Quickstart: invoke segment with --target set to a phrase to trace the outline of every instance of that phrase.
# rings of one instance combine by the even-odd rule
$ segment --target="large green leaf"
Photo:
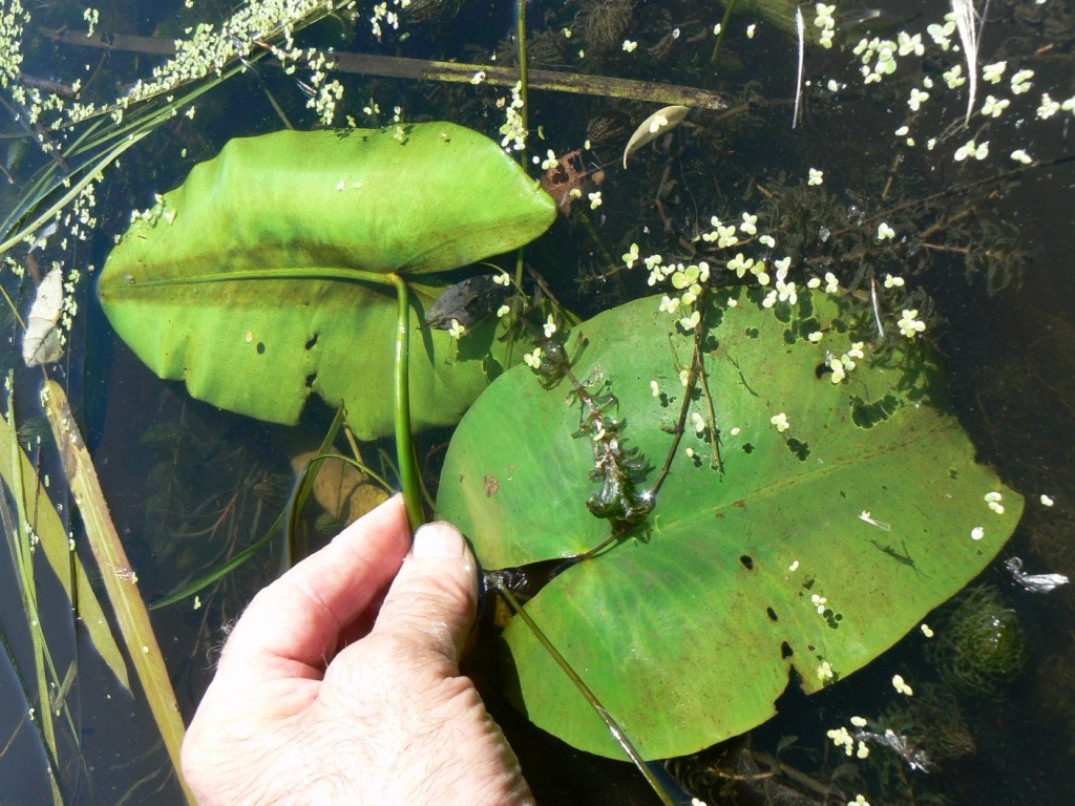
[[[459,267],[524,244],[543,232],[555,217],[555,204],[494,142],[477,133],[449,123],[426,123],[380,130],[282,132],[230,141],[217,158],[194,167],[184,185],[165,195],[154,211],[136,220],[106,262],[97,290],[114,328],[148,366],[165,379],[184,379],[192,395],[228,409],[274,422],[294,423],[311,391],[333,405],[346,402],[351,423],[363,438],[392,433],[392,373],[397,316],[395,290],[387,283],[397,275],[412,287],[411,405],[416,427],[453,424],[488,382],[489,362],[500,359],[491,326],[476,328],[459,349],[445,332],[425,327],[424,312],[444,286],[429,274]]]
[[[800,296],[797,308],[764,309],[758,293],[723,293],[709,313],[704,362],[721,441],[724,473],[710,467],[709,447],[688,421],[686,432],[646,525],[605,553],[566,568],[527,605],[528,611],[649,759],[687,754],[768,720],[794,666],[808,694],[825,685],[818,668],[827,662],[838,680],[882,653],[982,570],[1013,532],[1023,501],[974,460],[974,448],[945,405],[936,368],[898,351],[865,356],[840,384],[824,371],[827,354],[844,355],[853,341],[846,324],[847,299],[815,292]],[[609,536],[609,524],[592,516],[585,503],[596,488],[592,436],[572,437],[580,422],[567,380],[546,391],[524,366],[499,378],[464,417],[452,441],[442,476],[438,513],[467,531],[485,568],[512,567],[585,552]],[[627,447],[639,447],[653,466],[640,486],[652,485],[668,453],[684,392],[679,372],[691,363],[693,341],[650,298],[603,313],[575,329],[588,341],[573,370],[594,391],[615,394]],[[622,755],[606,729],[517,618],[504,631],[514,696],[535,723],[581,749],[616,757]],[[991,510],[983,496],[1002,493],[1003,514]],[[781,434],[770,420],[783,412],[791,426]],[[709,419],[700,391],[690,410]],[[819,345],[805,338],[817,329],[825,332]]]

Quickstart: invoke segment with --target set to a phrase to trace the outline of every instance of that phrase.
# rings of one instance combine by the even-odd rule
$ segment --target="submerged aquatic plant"
[[[938,629],[938,637],[933,653],[939,673],[949,683],[965,691],[991,697],[997,696],[1000,685],[1014,681],[1023,670],[1026,660],[1026,636],[1015,611],[1008,607],[999,591],[994,587],[983,585],[972,588],[961,595],[958,603]]]

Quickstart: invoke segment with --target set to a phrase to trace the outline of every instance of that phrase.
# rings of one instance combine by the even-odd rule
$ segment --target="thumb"
[[[384,638],[395,638],[417,649],[434,650],[456,665],[475,617],[477,597],[477,564],[464,538],[455,527],[445,522],[436,522],[422,525],[415,533],[412,548],[389,589],[371,634]]]

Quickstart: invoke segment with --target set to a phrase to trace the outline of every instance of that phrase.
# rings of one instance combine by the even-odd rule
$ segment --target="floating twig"
[[[698,88],[610,77],[542,70],[528,70],[528,89],[593,95],[631,100],[718,110],[728,105],[720,94]],[[494,86],[513,87],[519,80],[519,68],[337,52],[332,57],[336,69],[344,73],[377,75],[383,77],[471,84],[478,73],[484,73],[483,82]],[[81,36],[72,31],[43,29],[41,34],[56,42],[79,46],[164,55],[174,55],[175,49],[173,42],[158,37],[116,36],[107,42]]]

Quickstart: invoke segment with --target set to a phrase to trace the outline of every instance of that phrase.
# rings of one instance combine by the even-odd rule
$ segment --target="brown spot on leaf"
[[[483,478],[483,489],[487,497],[491,497],[497,493],[499,488],[499,483],[496,477],[491,475],[485,475]]]

